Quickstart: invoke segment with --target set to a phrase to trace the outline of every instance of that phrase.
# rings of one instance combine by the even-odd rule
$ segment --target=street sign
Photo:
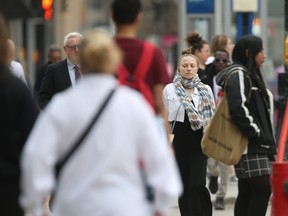
[[[186,0],[187,15],[192,13],[197,14],[201,14],[214,13],[214,0]]]

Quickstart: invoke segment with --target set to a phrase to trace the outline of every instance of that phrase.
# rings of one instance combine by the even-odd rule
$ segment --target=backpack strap
[[[136,67],[133,73],[131,75],[125,66],[123,64],[119,65],[118,70],[118,79],[121,85],[122,84],[126,84],[132,88],[133,88],[140,91],[152,107],[154,108],[154,102],[153,95],[149,87],[146,83],[145,80],[147,73],[148,73],[151,66],[152,57],[153,57],[154,48],[151,44],[147,42],[143,42],[143,47],[142,54]]]

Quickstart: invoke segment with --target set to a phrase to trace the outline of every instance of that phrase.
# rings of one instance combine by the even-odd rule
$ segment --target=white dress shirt
[[[170,122],[175,121],[184,122],[185,116],[185,110],[183,105],[182,105],[180,100],[178,96],[175,91],[175,87],[173,83],[169,83],[171,84],[166,85],[163,91],[163,98],[166,109],[168,113],[168,121]],[[193,100],[192,107],[193,105],[197,111],[199,103],[202,99],[199,92],[197,88],[194,88],[194,91],[192,95],[191,95]],[[211,96],[211,98],[214,98],[211,88],[207,85],[205,85],[208,90],[208,91]]]
[[[12,60],[10,64],[10,69],[12,74],[19,79],[27,86],[28,86],[24,71],[24,70],[21,64],[20,63],[13,60]]]
[[[72,86],[75,86],[76,82],[75,70],[75,66],[67,57],[67,62],[69,74],[70,79]],[[77,66],[80,68],[80,67],[78,64]]]
[[[181,192],[181,185],[178,170],[174,158],[167,145],[162,143],[153,112],[142,96],[137,92],[125,87],[118,87],[114,95],[83,143],[76,151],[62,170],[60,175],[53,207],[53,216],[147,216],[152,215],[152,208],[162,212],[167,212],[171,207]],[[66,153],[88,124],[110,91],[117,86],[117,81],[110,75],[85,75],[74,88],[70,88],[56,95],[40,115],[33,130],[28,139],[23,152],[21,164],[22,170],[22,194],[20,198],[21,205],[34,216],[43,215],[43,199],[55,188],[54,166],[57,160]],[[144,184],[139,169],[139,162],[140,158],[144,161],[147,180],[156,191],[156,204],[152,206],[146,202]]]

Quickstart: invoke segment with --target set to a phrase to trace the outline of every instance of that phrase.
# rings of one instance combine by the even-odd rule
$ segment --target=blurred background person
[[[61,57],[61,51],[60,47],[59,47],[55,45],[51,45],[48,50],[48,60],[36,73],[36,80],[34,86],[33,92],[34,94],[34,98],[36,102],[37,100],[38,92],[39,92],[43,77],[46,70],[48,66],[49,65],[55,63],[60,62],[62,58]]]
[[[230,57],[231,58],[234,45],[231,39],[231,38],[226,35],[222,34],[214,36],[211,42],[210,47],[210,55],[205,63],[207,65],[208,65],[213,62],[215,53],[218,50],[223,49],[227,51]],[[231,62],[231,59],[230,60]]]
[[[191,53],[196,56],[199,60],[199,67],[198,74],[200,79],[202,79],[202,77],[205,73],[206,64],[205,66],[205,64],[210,54],[210,48],[209,43],[205,40],[196,32],[191,32],[187,35],[186,40],[186,41],[190,48],[191,46]]]
[[[80,60],[83,77],[76,86],[56,95],[42,113],[26,145],[22,160],[23,180],[23,193],[21,197],[21,202],[24,208],[33,215],[43,215],[43,207],[42,202],[55,187],[55,175],[54,168],[55,164],[72,146],[73,142],[78,138],[109,93],[115,89],[115,92],[102,114],[83,142],[81,147],[76,150],[64,166],[60,175],[52,210],[55,215],[84,216],[139,216],[166,215],[171,207],[177,196],[181,191],[181,185],[175,161],[167,145],[163,145],[160,134],[158,133],[154,115],[151,109],[142,96],[138,93],[125,86],[119,86],[115,76],[116,69],[121,60],[121,53],[114,40],[102,31],[93,31],[85,36],[80,47]],[[139,167],[139,159],[144,160],[146,179],[155,192],[155,203],[150,204],[146,198],[146,192]],[[38,147],[41,141],[41,148]]]
[[[48,65],[43,77],[37,99],[38,106],[42,109],[46,106],[55,94],[62,91],[66,89],[72,85],[73,87],[76,83],[76,80],[81,77],[81,74],[79,60],[79,45],[82,38],[81,34],[77,32],[73,32],[66,35],[64,39],[64,50],[67,57],[65,60],[59,62],[54,64]]]
[[[0,92],[0,98],[1,102],[0,111],[0,141],[1,145],[0,158],[0,207],[1,215],[23,216],[23,212],[18,201],[20,193],[20,187],[19,183],[20,177],[20,155],[25,142],[37,116],[38,112],[31,95],[24,83],[12,75],[9,69],[10,66],[7,60],[11,58],[7,41],[8,31],[4,19],[0,13]]]
[[[197,74],[199,67],[199,62],[197,57],[191,54],[191,48],[183,51],[178,61],[178,65],[176,74],[173,83],[168,84],[164,89],[163,93],[163,97],[168,113],[168,121],[174,126],[171,132],[175,135],[172,143],[180,172],[184,189],[183,194],[179,197],[178,202],[181,216],[194,216],[198,215],[205,216],[212,216],[212,206],[210,194],[206,186],[207,160],[207,156],[202,152],[201,145],[201,140],[203,136],[203,131],[209,122],[213,114],[215,107],[213,94],[211,89],[208,85],[204,85],[200,80]]]
[[[227,99],[231,120],[248,139],[249,143],[245,151],[238,164],[234,165],[236,175],[238,179],[238,193],[234,209],[234,216],[265,216],[271,193],[270,181],[271,167],[272,162],[275,160],[276,146],[273,129],[273,118],[274,114],[273,103],[273,95],[266,87],[260,69],[266,58],[263,47],[262,39],[253,35],[245,35],[240,38],[235,45],[232,55],[233,63],[241,66],[237,67],[237,71],[230,75],[228,79],[229,69],[218,72],[217,79],[222,86],[225,82]]]
[[[228,166],[212,158],[208,158],[207,164],[209,175],[209,189],[212,194],[217,193],[214,207],[217,210],[224,210],[225,206],[224,199],[227,192],[228,183],[229,177],[230,166]],[[214,52],[213,61],[211,64],[206,66],[206,72],[205,70],[206,79],[203,79],[202,82],[210,86],[213,92],[215,100],[216,108],[220,102],[223,95],[223,91],[221,87],[216,82],[216,77],[217,73],[221,71],[230,65],[229,54],[225,49],[219,49]],[[220,183],[218,188],[218,176],[220,176]]]
[[[10,39],[7,40],[8,45],[9,55],[8,60],[9,68],[12,74],[19,79],[28,87],[28,85],[25,74],[24,70],[21,64],[18,62],[14,60],[15,56],[15,49],[16,51],[15,43]]]
[[[172,81],[169,77],[164,56],[160,49],[149,43],[151,47],[152,51],[151,61],[147,67],[147,71],[137,77],[136,70],[138,70],[145,67],[145,65],[138,65],[143,55],[145,55],[143,48],[148,42],[141,40],[137,38],[137,33],[142,17],[141,11],[142,9],[142,4],[140,0],[114,0],[111,5],[113,21],[116,27],[116,33],[115,38],[116,42],[121,49],[124,55],[123,65],[127,70],[130,76],[128,77],[136,80],[140,79],[140,85],[145,85],[147,88],[152,98],[151,105],[155,111],[156,115],[159,115],[166,119],[166,113],[162,98],[162,92],[166,84]]]

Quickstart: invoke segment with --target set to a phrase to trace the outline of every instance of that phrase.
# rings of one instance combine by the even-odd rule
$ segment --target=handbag
[[[239,129],[236,125],[231,122],[229,110],[226,93],[224,87],[224,95],[203,135],[201,143],[201,147],[204,154],[227,165],[234,165],[238,163],[243,153],[247,147],[248,143],[248,139]]]

